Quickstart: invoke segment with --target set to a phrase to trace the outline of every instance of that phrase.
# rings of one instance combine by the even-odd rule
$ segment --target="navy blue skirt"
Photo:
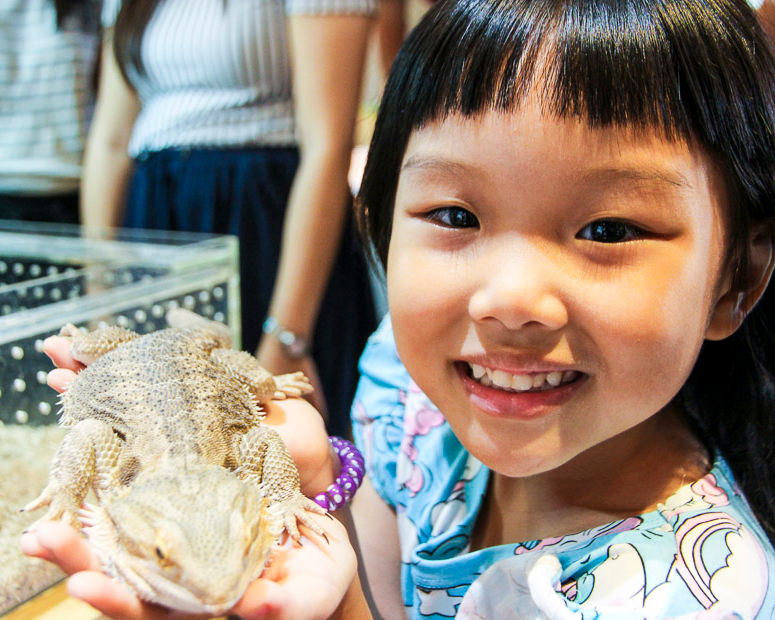
[[[123,226],[134,228],[232,234],[239,237],[241,289],[242,345],[244,350],[254,353],[261,335],[261,327],[266,316],[278,265],[285,208],[299,160],[297,148],[253,148],[245,149],[166,150],[137,158],[128,196]],[[367,339],[377,324],[366,263],[351,222],[346,232],[320,312],[312,348],[325,393],[330,419],[328,431],[332,434],[349,435],[349,410],[358,380],[357,362]]]

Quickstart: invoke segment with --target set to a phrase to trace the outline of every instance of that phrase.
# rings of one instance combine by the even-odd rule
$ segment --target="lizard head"
[[[181,478],[179,469],[163,469],[136,481],[125,495],[106,499],[87,516],[88,526],[84,530],[107,572],[121,579],[133,587],[142,599],[185,612],[221,615],[236,604],[251,581],[261,574],[282,530],[282,523],[259,488],[243,482],[222,467],[198,466]]]

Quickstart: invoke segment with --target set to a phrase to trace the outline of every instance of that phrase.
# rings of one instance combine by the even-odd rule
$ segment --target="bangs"
[[[426,29],[409,39],[403,53],[415,59],[413,70],[396,76],[402,83],[391,90],[404,95],[401,108],[412,117],[414,129],[457,112],[467,117],[490,111],[513,111],[529,93],[537,95],[546,112],[563,117],[577,117],[594,127],[618,125],[658,129],[669,135],[685,137],[694,132],[712,137],[724,131],[693,122],[692,118],[723,123],[730,108],[739,108],[741,92],[756,88],[755,84],[740,85],[740,80],[751,74],[751,49],[737,49],[739,37],[731,38],[723,14],[730,9],[727,3],[722,11],[714,0],[698,2],[598,1],[532,1],[494,0],[483,7],[479,0],[461,0],[436,13]],[[754,27],[749,12],[732,16],[736,26]],[[698,75],[692,67],[714,67],[715,75]]]
[[[744,210],[753,221],[771,216],[775,175],[773,132],[775,125],[775,65],[770,42],[745,0],[443,0],[433,7],[408,37],[391,70],[380,107],[359,197],[359,224],[384,265],[391,226],[392,204],[403,154],[412,132],[455,113],[469,117],[493,111],[513,112],[527,96],[535,97],[545,112],[563,118],[575,117],[593,127],[617,126],[658,132],[666,138],[693,140],[714,157],[725,170],[730,190],[745,201]]]

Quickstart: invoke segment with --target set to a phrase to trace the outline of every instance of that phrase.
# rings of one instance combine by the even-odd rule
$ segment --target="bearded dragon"
[[[275,376],[262,368],[251,354],[232,350],[227,326],[177,308],[166,315],[170,328],[143,335],[116,326],[88,333],[68,324],[59,333],[70,339],[72,356],[88,366],[76,375],[63,394],[59,423],[69,429],[52,461],[48,482],[42,493],[22,510],[50,507],[42,520],[61,520],[82,529],[106,572],[131,586],[141,599],[185,612],[219,615],[234,606],[252,580],[261,575],[284,528],[295,541],[300,537],[297,520],[322,535],[322,530],[309,516],[307,511],[325,514],[325,510],[301,494],[298,472],[278,433],[261,422],[267,401],[301,396],[312,389],[302,372]],[[84,498],[91,487],[98,504],[84,507]]]

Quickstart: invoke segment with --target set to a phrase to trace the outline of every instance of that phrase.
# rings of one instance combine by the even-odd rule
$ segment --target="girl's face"
[[[665,408],[687,379],[704,338],[728,335],[726,313],[716,304],[725,290],[723,217],[726,194],[721,175],[707,155],[685,143],[617,129],[592,129],[582,122],[543,115],[536,104],[526,103],[514,114],[489,113],[469,120],[456,115],[415,132],[408,144],[398,185],[387,269],[389,302],[399,353],[411,376],[445,415],[461,442],[486,465],[507,476],[526,476],[552,470],[605,441],[605,453],[613,454],[652,415]]]

